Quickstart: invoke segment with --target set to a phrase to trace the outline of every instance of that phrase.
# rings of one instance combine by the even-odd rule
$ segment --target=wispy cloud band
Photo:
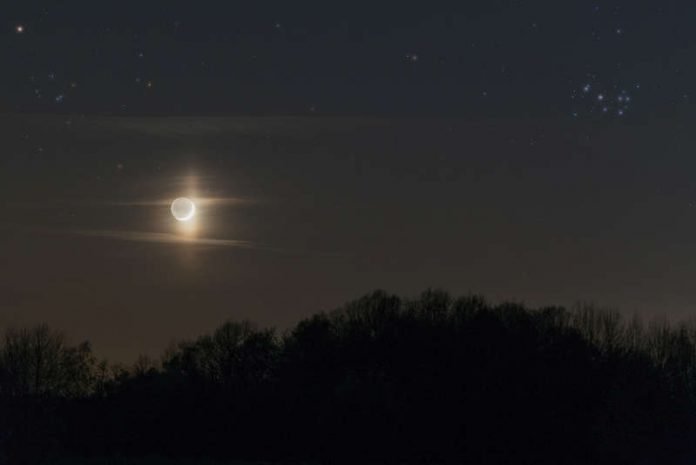
[[[248,241],[229,239],[201,238],[166,233],[131,231],[107,230],[79,230],[68,232],[78,235],[128,241],[170,244],[184,244],[225,247],[254,248],[266,248]]]

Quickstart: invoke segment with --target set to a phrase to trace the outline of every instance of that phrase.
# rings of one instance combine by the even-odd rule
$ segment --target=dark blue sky
[[[190,114],[410,114],[526,116],[568,115],[609,117],[685,110],[693,96],[696,69],[688,49],[695,39],[696,4],[685,1],[634,1],[596,2],[583,1],[339,2],[236,1],[100,2],[75,0],[11,2],[3,11],[0,51],[5,62],[0,80],[0,102],[6,111]],[[619,116],[617,95],[630,92],[630,107]],[[607,112],[598,101],[601,92],[606,93]],[[575,95],[589,83],[592,88],[588,95]]]

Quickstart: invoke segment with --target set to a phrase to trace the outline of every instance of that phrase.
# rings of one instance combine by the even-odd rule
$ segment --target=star
[[[21,24],[19,24],[15,26],[15,31],[17,34],[21,34],[24,33],[25,29],[25,27]]]

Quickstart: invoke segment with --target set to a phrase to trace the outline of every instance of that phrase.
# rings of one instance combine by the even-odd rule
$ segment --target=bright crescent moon
[[[193,201],[185,197],[181,197],[176,199],[172,202],[170,210],[175,219],[179,221],[187,221],[193,218],[196,212],[196,207]]]

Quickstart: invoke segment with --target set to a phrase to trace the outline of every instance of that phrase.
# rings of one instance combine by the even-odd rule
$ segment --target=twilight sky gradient
[[[248,319],[282,328],[316,311],[329,309],[377,287],[410,296],[429,286],[540,305],[591,301],[653,316],[691,318],[696,300],[696,213],[694,111],[696,68],[691,50],[696,39],[694,2],[480,1],[433,4],[298,2],[96,2],[14,1],[0,21],[0,203],[0,327],[46,322],[78,339],[91,339],[98,354],[129,361],[140,353],[158,354],[173,338],[193,337],[229,319]],[[169,201],[192,192],[200,199],[196,236],[185,235],[169,213]]]
[[[641,125],[615,124],[601,128],[579,127],[575,121],[483,119],[215,118],[138,118],[84,117],[66,125],[63,116],[19,116],[1,118],[6,151],[0,166],[1,244],[0,325],[21,325],[44,321],[77,337],[91,339],[100,353],[127,360],[142,352],[156,353],[174,337],[192,337],[228,318],[246,318],[281,328],[312,312],[332,307],[376,287],[411,295],[428,286],[444,287],[456,293],[481,292],[493,299],[512,298],[535,304],[571,304],[578,300],[592,300],[631,311],[690,318],[696,293],[690,279],[696,272],[696,223],[689,148],[693,137],[688,128],[654,121],[649,132]],[[217,200],[200,209],[201,236],[221,243],[183,243],[166,239],[177,235],[176,222],[160,199],[174,199],[192,176],[198,179],[200,195]],[[44,152],[34,152],[22,134],[41,140]]]

